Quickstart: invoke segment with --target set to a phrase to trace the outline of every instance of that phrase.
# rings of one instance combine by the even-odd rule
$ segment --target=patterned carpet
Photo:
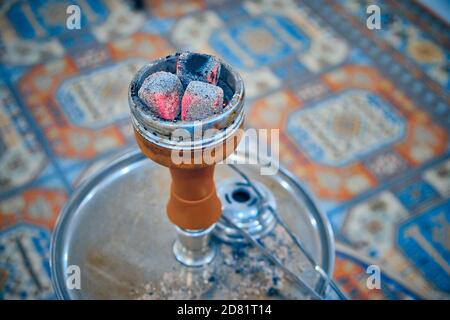
[[[247,91],[248,125],[259,128],[281,128],[281,160],[314,195],[321,208],[331,220],[338,243],[335,277],[346,293],[353,299],[403,299],[450,298],[450,151],[449,64],[450,28],[415,2],[322,0],[292,1],[261,0],[257,1],[191,0],[178,3],[155,0],[145,12],[133,12],[125,1],[74,0],[70,1],[2,1],[0,11],[0,299],[54,299],[48,262],[51,233],[60,209],[88,169],[115,153],[135,143],[132,137],[128,112],[127,87],[134,72],[147,61],[181,49],[213,53],[237,67],[244,77]],[[66,30],[66,7],[76,2],[82,9],[82,30]],[[381,7],[381,30],[369,30],[366,26],[366,5],[376,3]],[[371,263],[382,267],[382,290],[368,290],[366,269]]]

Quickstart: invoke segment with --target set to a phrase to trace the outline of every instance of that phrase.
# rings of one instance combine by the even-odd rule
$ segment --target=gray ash
[[[182,106],[181,119],[184,121],[190,121],[201,120],[212,115],[221,113],[223,109],[223,97],[224,93],[221,87],[198,81],[191,81],[186,89],[182,99]]]
[[[145,79],[138,92],[139,98],[155,113],[160,117],[167,120],[175,120],[180,113],[181,99],[183,92],[183,88],[181,83],[177,76],[168,72],[161,71],[152,74]]]
[[[190,52],[184,52],[179,55],[177,62],[176,69],[176,74],[180,79],[185,89],[191,81],[200,81],[212,84],[217,86],[217,84],[221,69],[221,65],[219,61],[213,56],[205,54],[194,53]]]
[[[234,93],[232,89],[223,79],[219,79],[221,72],[221,62],[213,56],[204,54],[185,52],[175,54],[176,62],[176,66],[172,69],[175,73],[163,71],[153,73],[144,80],[138,92],[138,96],[147,107],[156,115],[162,119],[174,121],[182,120],[189,121],[202,120],[215,114],[221,113],[232,97]],[[166,59],[172,58],[174,56],[168,56]]]

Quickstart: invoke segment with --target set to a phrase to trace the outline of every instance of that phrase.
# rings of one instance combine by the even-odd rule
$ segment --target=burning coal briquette
[[[189,121],[201,120],[218,113],[222,112],[223,108],[223,100],[224,96],[223,89],[220,87],[203,82],[197,81],[191,81],[186,89],[182,99],[182,109],[181,116],[182,120]]]
[[[181,100],[183,93],[183,87],[178,77],[172,73],[161,71],[152,74],[145,79],[138,92],[139,98],[154,112],[160,117],[167,120],[174,120],[179,115],[180,111]]]
[[[194,53],[188,52],[184,52],[179,55],[177,62],[176,72],[182,83],[185,88],[188,86],[189,82],[194,81],[200,81],[212,84],[217,85],[221,67],[221,63],[213,56],[205,54]]]

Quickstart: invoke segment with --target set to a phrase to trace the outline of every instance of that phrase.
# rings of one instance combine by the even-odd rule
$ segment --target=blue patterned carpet
[[[213,53],[237,67],[244,77],[247,93],[248,125],[257,128],[281,128],[281,160],[314,195],[321,208],[331,220],[338,243],[335,278],[349,296],[356,299],[403,299],[448,298],[450,293],[450,145],[449,68],[450,27],[415,2],[405,1],[260,0],[256,1],[190,0],[177,4],[170,1],[156,0],[144,11],[132,11],[127,2],[118,0],[30,1],[11,0],[0,3],[0,299],[46,299],[55,297],[51,285],[48,257],[51,234],[60,209],[91,166],[98,166],[104,159],[134,143],[128,113],[127,88],[133,74],[146,61],[183,49]],[[368,264],[380,264],[383,274],[381,290],[369,290],[366,285]],[[369,30],[366,26],[366,5],[377,3],[381,10],[381,30]],[[79,4],[82,12],[81,30],[68,30],[66,8],[73,3]]]

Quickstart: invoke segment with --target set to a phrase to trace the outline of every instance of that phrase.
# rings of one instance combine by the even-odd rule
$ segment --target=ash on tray
[[[257,248],[251,246],[231,244],[216,241],[217,253],[212,263],[202,268],[187,268],[176,263],[171,271],[167,271],[159,282],[149,284],[145,286],[145,294],[137,298],[142,300],[165,299],[303,299],[307,298],[295,284],[285,276],[282,270],[269,262]],[[276,226],[273,231],[260,241],[291,270],[302,277],[312,286],[318,281],[318,277],[306,259],[287,235],[283,228]]]
[[[229,87],[223,86],[223,82],[219,80],[221,64],[216,58],[210,55],[186,52],[177,55],[177,60],[175,73],[162,71],[153,73],[145,79],[138,92],[139,97],[153,113],[165,120],[177,121],[178,120],[189,121],[202,120],[215,114],[221,113],[223,109],[225,100],[224,93],[230,95],[230,91]]]

